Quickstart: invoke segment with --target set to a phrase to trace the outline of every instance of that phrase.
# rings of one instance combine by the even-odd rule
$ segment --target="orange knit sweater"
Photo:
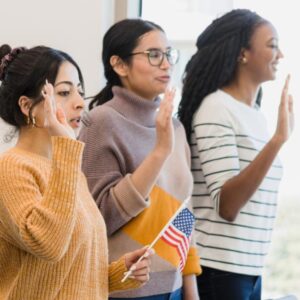
[[[52,137],[53,154],[52,161],[35,154],[14,148],[1,155],[0,162],[0,299],[45,300],[51,299],[76,300],[108,299],[108,291],[138,287],[138,283],[133,280],[128,280],[122,285],[120,281],[126,269],[125,263],[123,258],[109,266],[105,223],[97,207],[88,190],[85,178],[80,170],[83,143],[62,137]]]

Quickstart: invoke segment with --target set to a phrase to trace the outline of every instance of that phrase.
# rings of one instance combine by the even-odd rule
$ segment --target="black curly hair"
[[[235,9],[218,18],[211,23],[198,38],[196,43],[197,49],[196,53],[192,56],[186,66],[183,78],[183,85],[182,96],[178,110],[178,116],[185,128],[188,139],[190,140],[192,129],[192,120],[194,114],[201,104],[203,99],[209,94],[231,83],[235,76],[239,57],[242,49],[249,49],[250,45],[250,40],[255,30],[258,26],[269,22],[261,17],[257,14],[247,9]],[[262,93],[260,88],[256,102],[259,106]]]

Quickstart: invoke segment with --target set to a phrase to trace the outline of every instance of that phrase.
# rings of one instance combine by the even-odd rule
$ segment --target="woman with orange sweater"
[[[38,299],[89,300],[96,299],[100,300],[108,298],[108,291],[135,288],[146,282],[149,276],[149,250],[141,262],[135,264],[139,257],[145,253],[146,247],[126,254],[116,262],[108,266],[108,252],[105,223],[88,190],[85,178],[81,171],[81,160],[84,143],[75,140],[74,129],[79,127],[84,104],[82,96],[84,87],[80,69],[73,59],[65,53],[54,49],[42,46],[29,49],[17,48],[13,50],[5,44],[0,50],[1,57],[0,72],[0,116],[8,123],[16,127],[19,133],[18,141],[15,147],[0,156],[0,299],[16,299],[29,300]],[[131,277],[122,284],[121,279],[130,267],[133,272]]]

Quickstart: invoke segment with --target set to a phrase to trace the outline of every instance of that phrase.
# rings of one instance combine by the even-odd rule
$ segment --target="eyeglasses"
[[[164,53],[162,50],[158,49],[151,49],[139,52],[131,53],[129,56],[140,54],[146,54],[148,58],[150,65],[155,66],[160,66],[162,63],[165,55],[170,65],[174,65],[178,62],[179,58],[179,52],[178,50],[173,48],[168,48]]]

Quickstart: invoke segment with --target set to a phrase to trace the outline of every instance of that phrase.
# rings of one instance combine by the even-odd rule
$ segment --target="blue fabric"
[[[198,289],[201,300],[261,300],[261,276],[254,276],[239,274],[234,273],[215,269],[206,267],[202,267],[202,274],[199,276],[197,278]]]
[[[129,300],[127,299],[136,300],[182,300],[182,289],[179,289],[171,293],[156,295],[144,297],[126,298],[111,298],[110,296],[109,300]]]

